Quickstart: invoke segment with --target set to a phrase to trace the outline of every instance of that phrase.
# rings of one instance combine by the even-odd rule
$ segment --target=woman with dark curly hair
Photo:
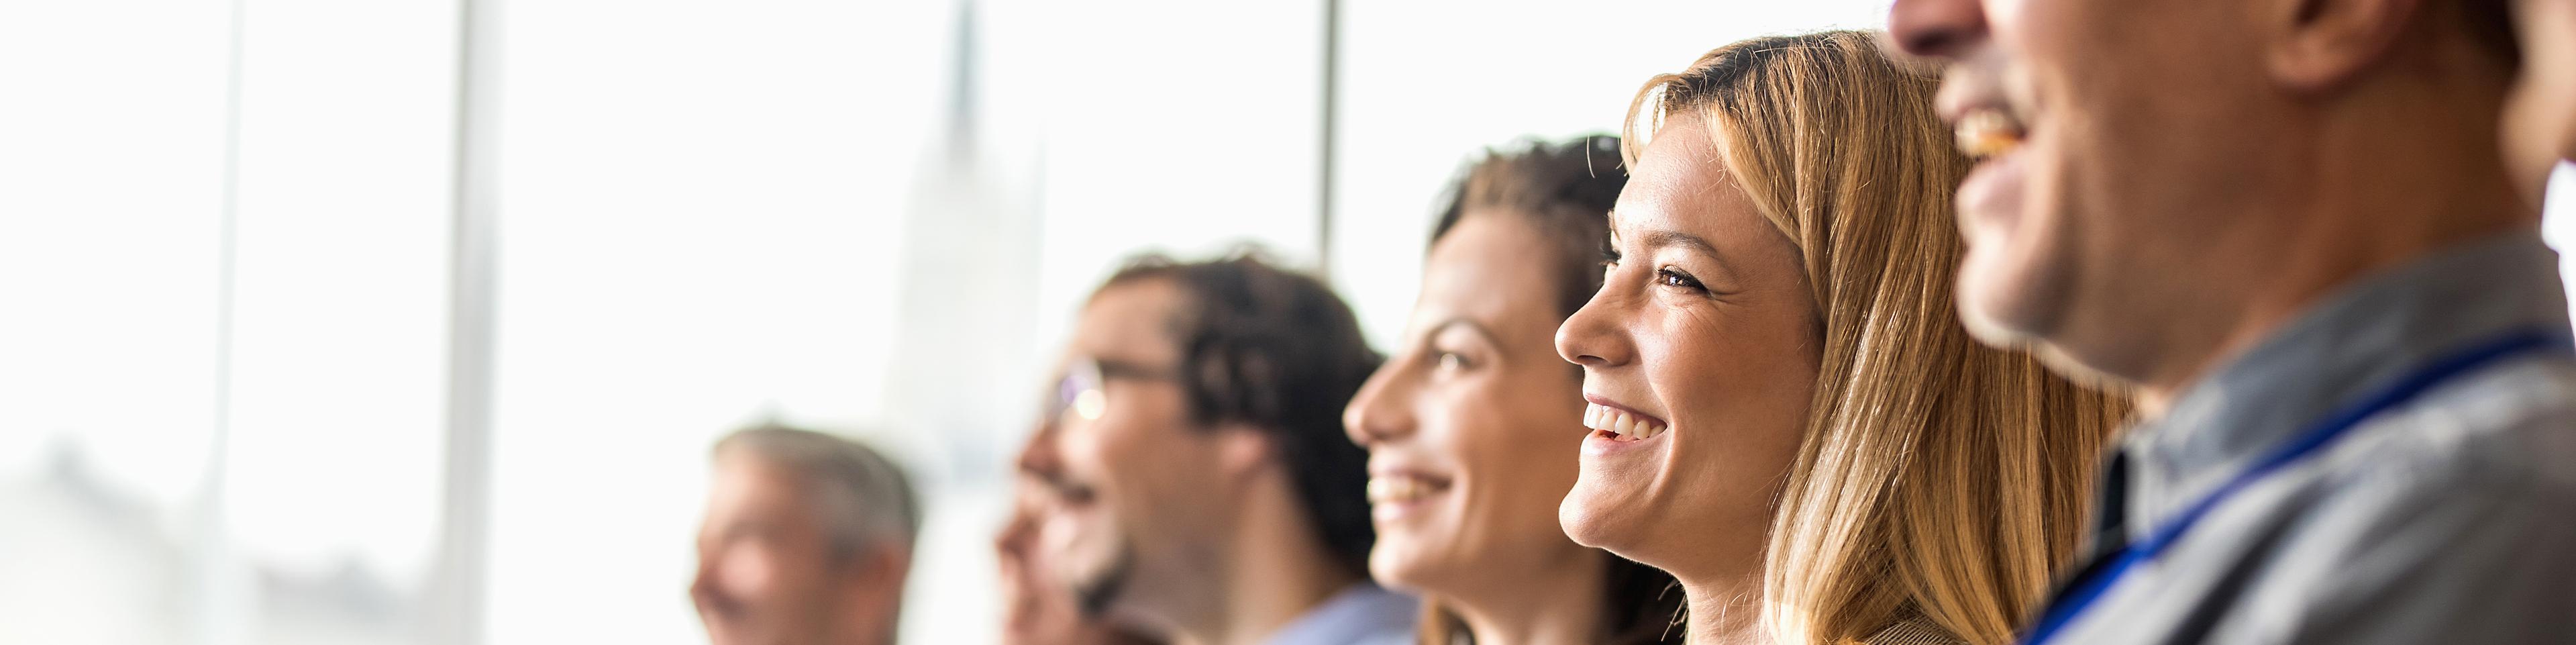
[[[1576,481],[1575,445],[1582,435],[1581,371],[1555,356],[1554,330],[1599,288],[1608,211],[1624,182],[1616,139],[1607,136],[1489,153],[1457,181],[1433,231],[1420,293],[1405,338],[1352,402],[1344,418],[1352,439],[1371,450],[1369,492],[1379,537],[1369,561],[1371,574],[1385,585],[1416,592],[1426,600],[1421,639],[1426,645],[1568,643],[1645,644],[1680,638],[1668,626],[1681,596],[1664,573],[1570,541],[1557,526],[1557,506]]]

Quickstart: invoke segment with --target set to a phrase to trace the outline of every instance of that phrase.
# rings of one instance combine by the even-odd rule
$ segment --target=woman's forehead
[[[1468,214],[1434,245],[1425,263],[1421,290],[1412,327],[1423,332],[1449,318],[1468,317],[1492,328],[1514,317],[1545,314],[1552,310],[1560,265],[1570,262],[1592,263],[1596,258],[1560,258],[1566,252],[1544,238],[1525,215],[1495,211]]]

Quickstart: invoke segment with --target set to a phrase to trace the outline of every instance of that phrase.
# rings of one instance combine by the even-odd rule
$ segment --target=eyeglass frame
[[[1057,423],[1065,422],[1069,413],[1082,421],[1094,421],[1106,413],[1108,401],[1106,390],[1109,381],[1122,379],[1127,380],[1177,383],[1182,381],[1181,371],[1176,368],[1156,368],[1116,359],[1105,359],[1089,356],[1077,356],[1068,362],[1063,372],[1056,380],[1053,396],[1047,398],[1045,418]],[[1095,408],[1085,412],[1085,406]]]

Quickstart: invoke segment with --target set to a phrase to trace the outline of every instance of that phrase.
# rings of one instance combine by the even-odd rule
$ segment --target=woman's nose
[[[1561,325],[1555,337],[1557,351],[1564,360],[1589,369],[1622,365],[1634,358],[1620,335],[1616,324],[1617,302],[1606,287]]]
[[[1406,386],[1414,371],[1405,367],[1414,361],[1409,354],[1398,356],[1386,363],[1369,379],[1346,407],[1343,419],[1347,433],[1353,442],[1365,448],[1377,443],[1408,435],[1414,431],[1415,423],[1408,400],[1415,389]]]

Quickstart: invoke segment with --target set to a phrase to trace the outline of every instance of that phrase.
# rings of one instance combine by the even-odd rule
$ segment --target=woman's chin
[[[1627,511],[1627,500],[1614,500],[1613,496],[1600,494],[1591,489],[1594,482],[1579,479],[1576,485],[1560,505],[1558,515],[1560,527],[1571,540],[1582,546],[1603,549],[1625,558],[1637,559],[1631,549],[1636,543],[1641,516]]]
[[[1405,535],[1381,535],[1368,560],[1368,569],[1371,578],[1381,586],[1402,591],[1421,593],[1426,579],[1436,577],[1437,566],[1421,547],[1421,543]]]

